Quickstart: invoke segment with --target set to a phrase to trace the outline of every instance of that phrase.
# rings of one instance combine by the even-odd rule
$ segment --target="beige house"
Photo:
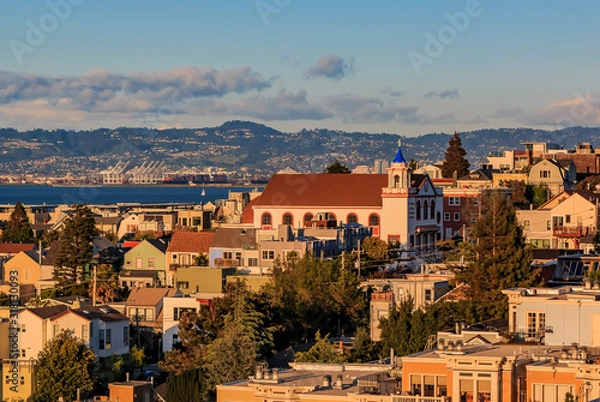
[[[587,251],[592,247],[593,239],[598,227],[598,204],[600,200],[600,194],[585,190],[562,192],[535,210],[517,210],[517,218],[523,229],[527,242],[538,248],[583,249]]]
[[[202,267],[196,266],[194,267],[179,267],[175,273],[174,278],[175,287],[185,294],[196,293],[221,293],[224,289],[227,275],[233,275],[236,271],[236,267]]]
[[[391,278],[371,280],[361,285],[364,287],[370,287],[377,290],[376,292],[371,294],[370,309],[370,317],[371,339],[379,342],[381,334],[379,323],[382,318],[388,318],[390,307],[395,306],[403,300],[410,296],[413,300],[415,309],[424,307],[434,302],[450,291],[449,282],[455,275],[437,274],[407,274],[400,278]]]
[[[556,195],[564,191],[572,189],[577,179],[576,176],[576,167],[572,160],[562,160],[558,161],[549,159],[545,159],[540,162],[532,166],[528,178],[529,184],[536,185],[546,185],[551,195]]]

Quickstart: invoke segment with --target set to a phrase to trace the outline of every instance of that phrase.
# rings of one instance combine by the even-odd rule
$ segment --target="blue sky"
[[[412,136],[433,132],[467,131],[481,128],[525,126],[551,129],[574,125],[599,125],[598,87],[600,2],[594,1],[551,1],[447,0],[434,2],[329,0],[198,0],[190,1],[4,0],[0,5],[0,125],[18,128],[85,128],[126,126],[181,127],[213,126],[234,118],[258,121],[287,132],[316,127],[352,131],[389,132]]]

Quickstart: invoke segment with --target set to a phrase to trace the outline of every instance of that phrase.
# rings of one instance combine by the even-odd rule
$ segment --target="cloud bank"
[[[346,60],[339,56],[331,54],[321,58],[306,72],[305,77],[308,78],[314,78],[321,77],[338,80],[352,74],[354,70],[354,58],[351,57]]]

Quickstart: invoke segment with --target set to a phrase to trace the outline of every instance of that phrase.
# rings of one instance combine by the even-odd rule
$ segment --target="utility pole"
[[[92,298],[93,306],[96,306],[96,302],[97,284],[97,268],[95,264],[93,267],[93,289]]]
[[[358,273],[358,279],[360,283],[361,277],[361,242],[359,238],[358,243],[358,257],[357,261]]]
[[[345,269],[345,253],[346,252],[342,251],[341,259],[342,263],[342,269]]]

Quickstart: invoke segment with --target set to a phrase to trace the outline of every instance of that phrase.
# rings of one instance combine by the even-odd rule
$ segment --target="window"
[[[444,215],[444,221],[450,221],[451,217],[451,214],[449,212],[445,212]]]
[[[176,287],[180,289],[189,289],[189,282],[187,281],[178,281]]]
[[[201,218],[199,217],[193,217],[192,220],[192,226],[201,226]]]
[[[100,329],[99,332],[99,348],[100,350],[104,350],[105,346],[105,331],[102,329]]]
[[[26,332],[26,326],[27,325],[23,324],[21,326],[21,332]]]
[[[126,346],[130,345],[129,344],[129,326],[127,325],[123,327],[123,344]]]
[[[329,214],[329,220],[332,221],[336,221],[337,219],[337,218],[336,214],[335,214],[331,212]]]
[[[570,223],[571,221],[571,215],[565,215],[565,221],[566,223]]]
[[[272,221],[272,218],[270,214],[268,213],[264,213],[262,216],[261,221],[262,225],[271,225]]]
[[[395,175],[394,178],[394,187],[399,187],[400,185],[400,177],[399,175]]]
[[[233,252],[229,251],[224,251],[223,254],[223,259],[231,259],[229,260],[233,259]]]
[[[369,218],[369,225],[372,226],[379,226],[379,216],[375,214],[371,214]]]
[[[293,217],[291,213],[287,213],[283,215],[283,222],[281,222],[285,225],[293,225]]]
[[[112,333],[111,335],[112,330],[110,329],[106,329],[106,337],[105,348],[108,349],[106,350],[111,349],[112,339]]]
[[[523,221],[523,229],[527,231],[529,231],[531,227],[531,221],[527,219]]]
[[[426,220],[428,219],[428,214],[429,210],[428,208],[428,204],[427,200],[424,201],[423,212],[423,219]]]
[[[57,337],[59,333],[60,329],[59,324],[57,323],[55,323],[53,327],[54,338],[55,337]]]
[[[454,215],[454,221],[460,221],[460,214],[459,212],[455,212]]]
[[[547,221],[546,222],[546,230],[551,230],[551,221],[549,220]]]
[[[356,214],[352,213],[348,215],[347,219],[347,223],[356,223],[358,221],[357,216]]]
[[[419,199],[416,204],[416,218],[417,220],[421,220],[421,203]]]
[[[188,313],[192,313],[196,311],[196,309],[195,308],[187,307],[175,307],[174,310],[174,320],[179,320],[184,314]]]
[[[449,197],[449,205],[452,206],[460,206],[461,204],[461,202],[460,197]]]
[[[179,334],[173,334],[172,337],[172,345],[175,346],[180,342],[178,335]]]
[[[137,258],[136,259],[136,268],[139,269],[143,268],[143,258],[139,257]]]
[[[254,267],[258,266],[258,258],[248,258],[248,266],[250,267]]]
[[[132,262],[130,259],[127,259],[126,261],[126,265],[129,266],[131,266]]]
[[[262,253],[262,259],[267,260],[272,260],[275,258],[275,254],[274,250],[263,250]]]
[[[88,324],[82,324],[81,329],[81,338],[85,341],[87,341],[89,336],[88,329],[89,331],[89,327]]]
[[[182,218],[182,226],[187,226],[187,218]]]
[[[433,301],[432,296],[432,290],[430,289],[426,289],[425,292],[425,301]]]
[[[431,200],[430,209],[430,215],[431,219],[433,219],[435,215],[435,201],[433,200]]]
[[[155,267],[155,259],[153,258],[148,258],[148,269],[154,269]]]
[[[235,255],[235,259],[239,261],[241,260],[242,256],[241,257],[241,252],[236,252]]]
[[[540,178],[550,178],[551,176],[551,172],[548,170],[541,170],[540,173]]]
[[[304,216],[304,222],[308,222],[313,220],[314,217],[313,214],[309,213],[306,213]]]

